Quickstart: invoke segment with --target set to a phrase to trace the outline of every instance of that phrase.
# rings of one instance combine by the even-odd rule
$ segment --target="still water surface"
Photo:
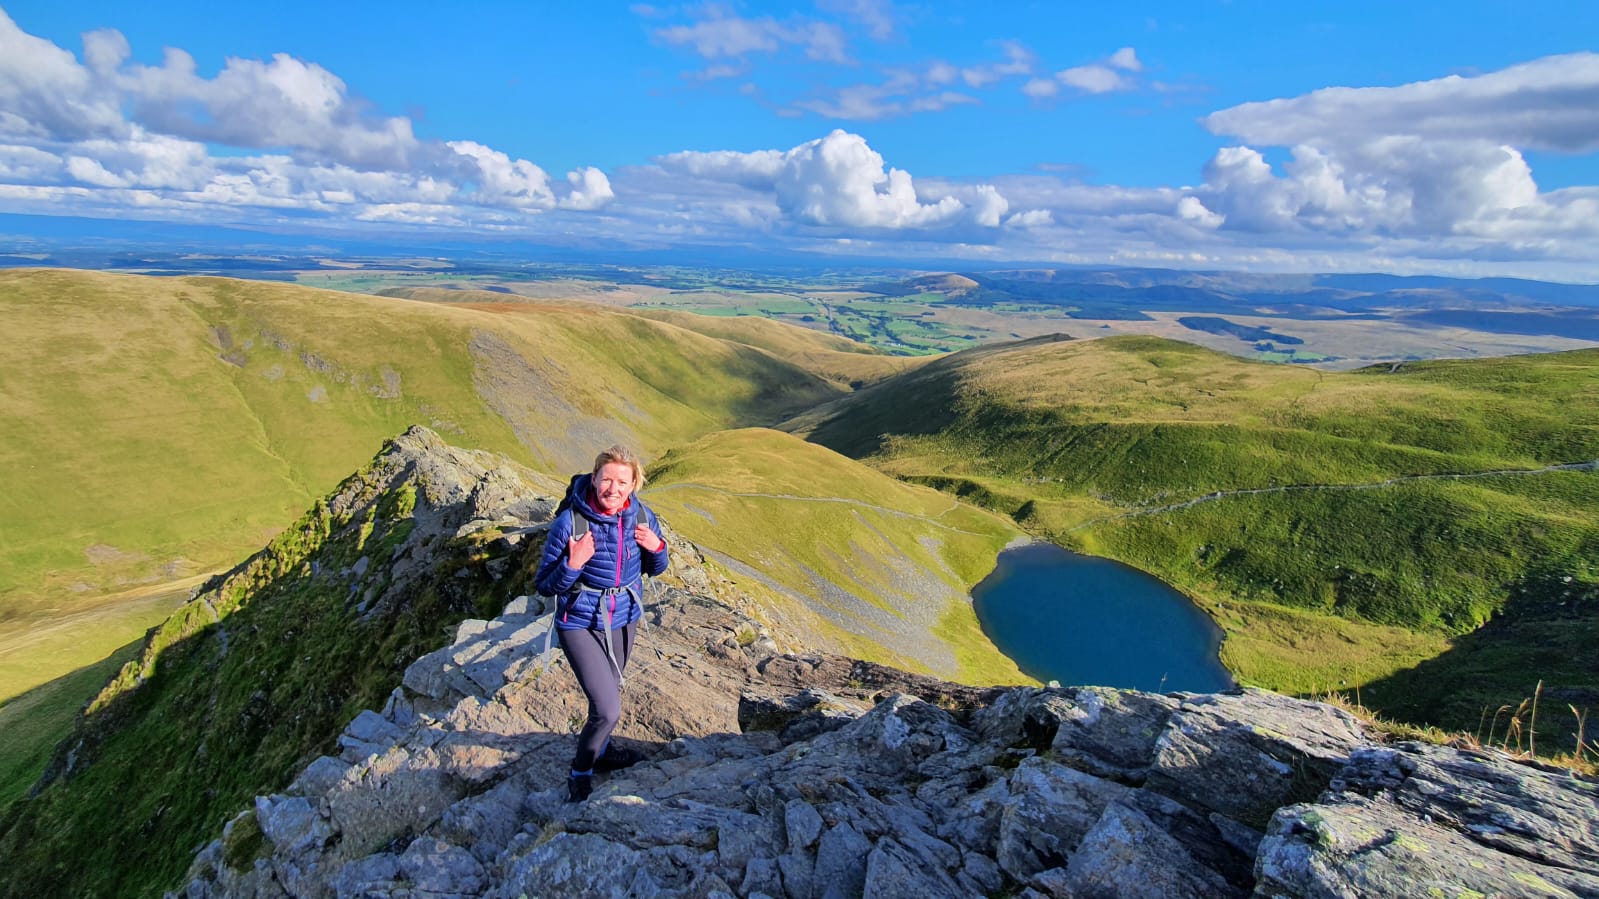
[[[1045,682],[1055,680],[1064,685],[1096,685],[1147,690],[1210,692],[1232,688],[1235,682],[1217,659],[1222,631],[1181,593],[1150,575],[1114,561],[1073,553],[1051,544],[1034,544],[1001,552],[996,569],[973,590],[974,608],[985,633],[1026,673]]]

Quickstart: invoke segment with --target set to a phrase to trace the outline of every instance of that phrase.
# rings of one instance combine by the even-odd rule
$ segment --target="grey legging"
[[[602,631],[578,629],[558,630],[563,651],[589,701],[589,718],[579,735],[572,770],[578,772],[590,771],[603,751],[614,728],[619,721],[621,713],[619,671],[625,671],[637,626],[636,622],[611,631],[611,646],[616,662],[616,669],[607,655]]]

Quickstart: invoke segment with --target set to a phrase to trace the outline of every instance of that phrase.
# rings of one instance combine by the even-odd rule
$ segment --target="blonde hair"
[[[612,445],[599,453],[596,457],[592,471],[592,475],[597,477],[600,471],[605,465],[613,463],[625,465],[632,470],[634,478],[633,491],[641,490],[644,486],[645,476],[643,465],[639,458],[630,450],[620,445]]]

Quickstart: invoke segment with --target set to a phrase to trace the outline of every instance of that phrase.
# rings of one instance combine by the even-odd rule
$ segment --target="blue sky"
[[[1012,260],[1266,270],[1375,270],[1599,280],[1599,3],[1184,2],[1141,4],[836,1],[784,4],[424,4],[26,3],[0,4],[0,212],[234,225],[318,234],[446,234],[598,250],[728,247],[808,252],[827,262],[856,255],[897,256],[936,268]]]

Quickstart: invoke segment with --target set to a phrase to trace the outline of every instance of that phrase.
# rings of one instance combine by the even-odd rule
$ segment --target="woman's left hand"
[[[642,548],[650,553],[658,552],[664,547],[664,541],[646,525],[640,524],[635,527],[635,539]]]

